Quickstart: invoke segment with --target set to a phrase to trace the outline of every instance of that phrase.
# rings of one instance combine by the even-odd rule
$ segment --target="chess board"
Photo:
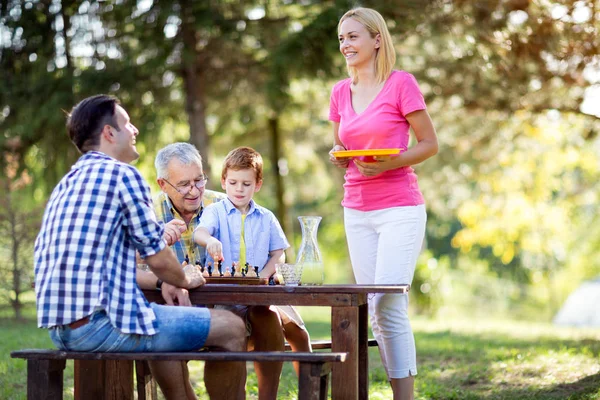
[[[211,284],[228,284],[251,285],[268,285],[268,278],[250,277],[226,277],[212,276],[210,277],[205,277],[206,283]]]

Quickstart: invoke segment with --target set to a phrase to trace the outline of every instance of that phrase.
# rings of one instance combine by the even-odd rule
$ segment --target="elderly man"
[[[47,205],[41,229],[35,243],[35,285],[39,327],[48,328],[53,343],[61,350],[98,352],[143,352],[194,351],[206,345],[238,352],[245,347],[245,328],[242,320],[231,312],[190,307],[177,307],[148,304],[140,289],[160,288],[166,301],[172,304],[175,300],[181,305],[191,305],[186,291],[204,284],[204,279],[198,273],[186,275],[176,257],[163,239],[163,225],[158,222],[152,208],[149,188],[137,169],[127,164],[139,157],[136,147],[137,129],[131,122],[125,109],[112,96],[98,95],[83,100],[74,107],[68,119],[67,128],[71,140],[83,155],[54,189]],[[153,363],[151,367],[167,399],[194,398],[186,392],[179,372],[161,368],[160,363]],[[231,391],[226,398],[243,398],[245,378],[243,362],[225,377]],[[136,271],[136,249],[150,267],[151,272]]]
[[[207,179],[203,172],[201,156],[195,147],[187,143],[175,143],[165,147],[158,152],[155,161],[157,176],[157,182],[162,191],[154,199],[154,206],[158,218],[167,223],[167,230],[174,236],[181,231],[181,238],[172,247],[182,264],[187,257],[192,264],[198,261],[204,266],[206,260],[205,249],[194,243],[192,236],[205,207],[212,203],[227,198],[224,194],[205,189]],[[248,350],[263,351],[284,351],[284,337],[278,314],[267,307],[254,306],[242,317],[246,318],[248,333]],[[280,376],[283,363],[255,363],[260,399],[276,399]],[[212,378],[205,377],[206,386],[212,385]],[[214,375],[218,382],[220,373],[216,372]]]

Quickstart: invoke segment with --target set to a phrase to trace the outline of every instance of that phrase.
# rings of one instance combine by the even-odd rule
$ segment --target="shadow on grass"
[[[534,338],[514,338],[501,333],[485,333],[468,335],[447,331],[431,333],[415,333],[418,350],[419,377],[416,382],[419,398],[434,399],[590,399],[600,398],[600,377],[597,361],[600,351],[600,341],[588,339],[580,340],[538,337]]]

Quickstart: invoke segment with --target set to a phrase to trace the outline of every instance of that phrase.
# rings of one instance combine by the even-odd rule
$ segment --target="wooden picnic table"
[[[336,352],[347,352],[348,356],[345,363],[337,363],[333,366],[331,390],[333,399],[345,400],[360,399],[368,399],[368,294],[373,293],[405,293],[410,289],[410,285],[337,285],[305,286],[209,284],[190,291],[191,303],[198,305],[216,304],[229,305],[235,304],[258,305],[331,306],[331,351]],[[146,297],[150,302],[164,303],[159,291],[144,291]]]

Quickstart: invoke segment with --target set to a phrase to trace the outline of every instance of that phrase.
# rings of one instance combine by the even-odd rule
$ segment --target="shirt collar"
[[[109,156],[104,153],[97,151],[90,151],[85,153],[84,153],[72,167],[71,169],[76,169],[91,165],[96,163],[99,161],[106,161],[121,162]]]
[[[239,212],[235,206],[233,204],[229,198],[228,198],[224,200],[223,201],[224,205],[226,209],[227,214],[229,214],[232,212]],[[258,213],[260,212],[259,208],[256,207],[256,204],[253,199],[252,199],[249,204],[250,206],[249,210],[247,214],[248,215],[256,211]]]

